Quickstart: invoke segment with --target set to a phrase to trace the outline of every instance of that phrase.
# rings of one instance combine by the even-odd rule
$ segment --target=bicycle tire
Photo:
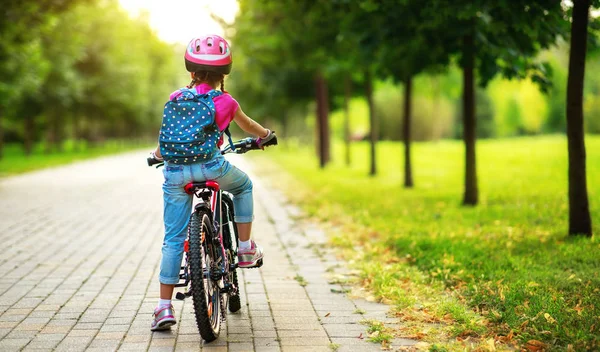
[[[194,211],[191,216],[189,228],[189,259],[193,305],[197,326],[201,336],[205,341],[210,342],[218,338],[220,331],[222,319],[222,296],[219,288],[216,283],[212,281],[209,275],[211,266],[217,250],[210,239],[213,238],[212,222],[210,217],[210,213],[205,209],[199,208]]]
[[[223,194],[222,198],[223,204],[225,204],[227,209],[225,213],[228,221],[223,228],[224,242],[225,248],[228,252],[229,260],[231,264],[237,262],[237,249],[239,237],[237,227],[234,222],[234,211],[232,199],[227,195]],[[228,304],[228,308],[230,312],[234,313],[240,310],[241,308],[240,294],[238,280],[237,269],[235,269],[230,271],[229,276],[229,280],[238,290],[236,294],[229,297]]]

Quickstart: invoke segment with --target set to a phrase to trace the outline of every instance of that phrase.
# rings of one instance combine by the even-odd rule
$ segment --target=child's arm
[[[257,136],[263,138],[267,137],[270,133],[270,131],[249,117],[242,111],[241,107],[238,107],[234,117],[234,120],[241,129],[246,132]]]
[[[158,160],[163,160],[160,150],[160,146],[157,146],[155,150],[152,153],[152,157],[153,157]]]

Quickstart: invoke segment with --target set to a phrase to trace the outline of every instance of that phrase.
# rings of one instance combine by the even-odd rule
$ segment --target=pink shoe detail
[[[153,313],[154,318],[151,324],[151,331],[168,330],[171,326],[176,324],[176,320],[174,314],[173,305],[169,306],[165,306],[157,307],[154,311],[154,315]]]
[[[259,246],[252,240],[250,249],[244,249],[246,250],[238,249],[238,266],[241,268],[251,268],[257,266],[258,262],[263,258],[263,252],[261,247]]]

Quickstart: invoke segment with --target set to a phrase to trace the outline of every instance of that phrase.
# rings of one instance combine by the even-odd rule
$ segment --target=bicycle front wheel
[[[192,213],[189,228],[189,258],[191,285],[194,310],[197,324],[201,337],[208,342],[210,342],[218,338],[220,331],[222,316],[222,297],[217,282],[213,281],[210,276],[211,271],[216,270],[217,265],[216,261],[218,257],[217,250],[219,250],[213,243],[214,235],[211,224],[211,219],[207,210],[203,209],[197,209]]]

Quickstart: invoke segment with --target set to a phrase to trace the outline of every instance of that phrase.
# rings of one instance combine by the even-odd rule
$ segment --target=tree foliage
[[[162,107],[157,101],[163,101],[174,85],[175,67],[173,47],[159,40],[143,18],[130,18],[114,0],[82,1],[10,1],[1,23],[0,55],[2,59],[0,65],[0,124],[8,141],[23,141],[27,152],[31,151],[31,144],[37,141],[44,141],[48,149],[59,149],[66,138],[83,139],[93,142],[99,142],[107,138],[138,137],[155,133],[156,121]]]

